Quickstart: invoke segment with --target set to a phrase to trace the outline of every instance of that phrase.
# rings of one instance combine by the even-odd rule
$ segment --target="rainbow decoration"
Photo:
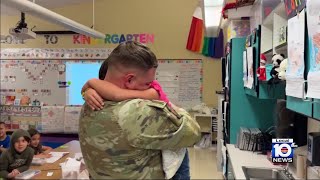
[[[186,48],[187,49],[191,51],[200,53],[206,56],[214,58],[221,58],[223,55],[223,32],[221,29],[218,37],[208,37],[205,35],[204,24],[202,16],[202,9],[198,6],[194,12],[192,20],[190,29],[187,43]]]

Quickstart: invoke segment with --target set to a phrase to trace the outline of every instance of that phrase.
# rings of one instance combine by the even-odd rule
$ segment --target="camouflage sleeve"
[[[119,109],[119,124],[127,135],[129,143],[134,147],[146,149],[174,149],[192,146],[200,140],[201,136],[200,127],[196,121],[184,110],[180,110],[177,112],[166,104],[165,102],[159,101],[151,101],[137,99],[126,102],[127,103]]]

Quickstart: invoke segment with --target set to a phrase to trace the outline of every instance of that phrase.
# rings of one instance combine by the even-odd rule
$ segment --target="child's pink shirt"
[[[150,88],[156,89],[155,90],[158,92],[159,96],[159,100],[166,102],[170,105],[169,99],[167,97],[167,95],[166,95],[158,81],[155,80],[151,83]]]

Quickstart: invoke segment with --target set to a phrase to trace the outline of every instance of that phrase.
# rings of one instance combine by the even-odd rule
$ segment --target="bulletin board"
[[[1,104],[5,104],[4,96],[16,96],[16,99],[20,99],[24,95],[28,95],[32,101],[35,99],[47,105],[82,105],[81,103],[74,104],[70,104],[71,95],[81,96],[80,91],[71,90],[74,82],[78,79],[84,79],[77,75],[70,79],[73,75],[68,74],[68,67],[77,64],[84,64],[91,63],[100,64],[108,57],[112,50],[109,48],[52,49],[20,48],[1,49],[0,57],[1,59],[1,74],[0,78],[1,84],[0,92],[1,98]],[[188,109],[202,102],[202,60],[198,59],[159,59],[159,65],[157,71],[156,78],[162,86],[170,101],[178,106]],[[98,76],[98,69],[96,75]]]
[[[1,96],[16,96],[16,99],[20,99],[23,95],[27,95],[33,100],[37,100],[41,102],[45,102],[53,105],[56,104],[64,105],[66,101],[66,88],[61,88],[58,83],[60,81],[65,81],[65,77],[64,72],[62,73],[59,72],[58,67],[64,63],[63,61],[59,60],[1,60]]]

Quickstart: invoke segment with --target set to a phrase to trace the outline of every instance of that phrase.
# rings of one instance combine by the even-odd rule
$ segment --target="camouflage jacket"
[[[92,111],[86,104],[83,106],[79,124],[79,136],[81,148],[86,165],[93,179],[164,179],[164,174],[162,166],[161,153],[161,149],[174,149],[191,146],[200,140],[201,135],[198,123],[185,111],[180,109],[176,111],[166,105],[166,103],[161,101],[152,101],[137,99],[132,100],[117,102],[106,101],[103,109],[99,111]]]

